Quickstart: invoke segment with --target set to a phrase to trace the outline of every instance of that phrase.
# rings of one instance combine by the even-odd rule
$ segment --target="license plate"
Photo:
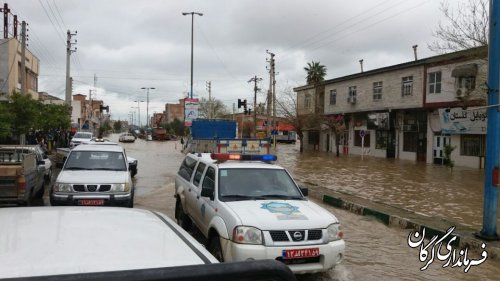
[[[312,257],[316,257],[320,255],[320,253],[319,248],[306,248],[304,249],[299,249],[283,250],[282,255],[284,259],[294,259]]]
[[[82,200],[79,200],[78,203],[79,205],[86,206],[97,206],[104,205],[104,199],[86,199]]]

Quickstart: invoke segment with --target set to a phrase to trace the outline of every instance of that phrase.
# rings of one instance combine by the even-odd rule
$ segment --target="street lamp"
[[[193,96],[193,32],[194,16],[195,14],[200,16],[204,16],[203,15],[202,13],[194,12],[184,12],[181,14],[185,16],[187,15],[191,15],[192,17],[191,36],[191,74],[190,93],[190,97],[192,100]]]
[[[147,128],[151,127],[149,125],[149,90],[152,89],[156,89],[153,87],[143,87],[140,89],[146,89],[147,95]]]
[[[137,114],[138,126],[140,127],[142,126],[141,122],[140,113],[140,104],[138,103],[143,102],[145,102],[141,100],[137,100],[133,102],[137,102],[138,116]],[[136,107],[131,107],[134,108]]]

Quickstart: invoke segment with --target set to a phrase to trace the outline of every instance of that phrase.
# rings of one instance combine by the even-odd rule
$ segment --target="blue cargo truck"
[[[196,119],[192,121],[191,134],[184,150],[185,153],[199,152],[202,153],[228,153],[251,154],[265,154],[269,153],[270,143],[269,139],[236,139],[237,129],[237,122],[233,120],[207,119]]]

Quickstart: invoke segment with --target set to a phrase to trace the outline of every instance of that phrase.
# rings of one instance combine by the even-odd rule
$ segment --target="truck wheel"
[[[191,229],[192,223],[189,217],[184,213],[180,200],[177,200],[175,210],[175,217],[177,221],[177,222],[184,230],[188,231]]]
[[[129,204],[126,206],[129,208],[133,208],[134,204],[134,192],[132,192],[131,197],[130,201],[129,199]]]
[[[36,199],[42,199],[45,191],[44,185],[43,183],[39,191],[37,191],[34,197]]]
[[[223,262],[224,260],[220,243],[220,239],[218,235],[214,235],[209,242],[208,246],[208,250],[219,262]]]

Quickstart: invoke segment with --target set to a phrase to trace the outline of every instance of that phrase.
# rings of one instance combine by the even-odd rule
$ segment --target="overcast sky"
[[[14,14],[29,24],[29,48],[40,60],[39,90],[64,99],[66,30],[77,31],[77,52],[72,54],[71,74],[74,78],[74,94],[87,94],[94,86],[94,73],[97,77],[96,97],[108,105],[113,119],[128,120],[136,100],[146,100],[146,91],[141,87],[155,87],[150,92],[149,114],[163,111],[165,103],[175,103],[189,94],[190,84],[191,16],[183,16],[182,12],[200,12],[204,15],[194,17],[194,97],[208,97],[206,82],[211,80],[212,96],[223,101],[231,111],[238,98],[253,101],[253,85],[247,81],[255,75],[263,79],[259,86],[263,90],[258,96],[258,102],[264,102],[269,80],[266,49],[276,54],[277,92],[305,84],[305,72],[303,68],[308,62],[318,61],[327,67],[326,80],[359,72],[359,60],[364,59],[364,71],[414,60],[412,45],[418,44],[418,58],[436,55],[426,47],[433,39],[432,32],[443,19],[439,0],[248,0],[148,1],[104,0],[15,0],[8,3]],[[142,123],[145,124],[146,102],[140,104]]]

